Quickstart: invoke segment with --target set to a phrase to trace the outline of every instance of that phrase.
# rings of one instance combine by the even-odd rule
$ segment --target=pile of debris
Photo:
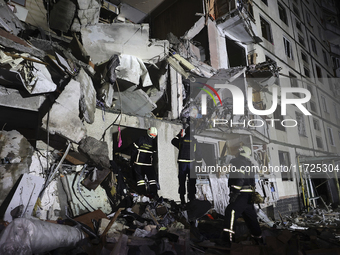
[[[149,24],[122,23],[119,19],[109,22],[101,22],[99,17],[105,16],[105,10],[112,13],[111,5],[106,2],[101,6],[99,1],[60,1],[49,3],[44,7],[49,14],[50,27],[48,32],[20,21],[14,13],[15,9],[10,3],[0,0],[0,105],[3,110],[0,154],[2,162],[0,166],[2,192],[0,198],[2,205],[2,215],[9,215],[14,208],[24,204],[26,208],[17,216],[30,215],[33,211],[41,219],[57,219],[60,214],[65,214],[65,207],[60,197],[62,192],[74,216],[99,207],[106,213],[112,212],[113,198],[117,193],[126,194],[125,182],[118,167],[112,167],[109,158],[110,150],[104,136],[99,140],[89,135],[89,130],[95,130],[100,119],[95,119],[96,111],[102,110],[104,119],[106,111],[144,117],[168,117],[169,107],[164,105],[163,98],[169,85],[170,68],[166,61],[169,56],[169,42],[149,39]],[[15,196],[26,193],[29,197],[11,202],[8,197],[17,182],[22,182],[22,190],[16,188]],[[99,185],[107,183],[106,193]],[[33,177],[35,185],[26,185]],[[20,110],[20,117],[12,114]],[[34,206],[38,199],[38,207]],[[21,180],[23,174],[27,175]],[[98,199],[104,197],[103,201]]]
[[[164,254],[200,254],[213,249],[223,251],[227,248],[213,246],[208,240],[218,237],[222,224],[222,216],[228,200],[226,178],[209,178],[217,189],[221,189],[223,196],[210,192],[204,179],[199,183],[201,200],[192,201],[184,207],[171,200],[159,198],[153,200],[136,194],[135,182],[128,158],[116,155],[114,161],[110,160],[110,149],[105,139],[105,131],[100,140],[91,136],[89,130],[97,128],[96,111],[101,110],[103,119],[106,111],[117,112],[118,116],[112,126],[123,113],[135,116],[169,119],[200,119],[197,130],[202,131],[210,125],[207,119],[214,116],[229,117],[231,104],[225,101],[225,108],[217,107],[209,109],[206,119],[199,115],[199,103],[188,99],[191,82],[200,87],[221,80],[232,81],[245,72],[250,78],[257,78],[256,73],[270,77],[270,85],[276,79],[279,68],[273,63],[262,63],[248,67],[238,67],[218,70],[201,61],[199,48],[191,42],[198,28],[193,27],[181,40],[170,34],[167,40],[149,39],[149,25],[122,21],[122,17],[116,15],[111,4],[94,0],[82,1],[44,1],[49,20],[49,32],[22,22],[14,15],[10,4],[0,0],[0,106],[22,111],[22,119],[13,121],[11,114],[3,114],[1,122],[3,126],[0,135],[0,213],[3,219],[0,229],[0,254],[26,254],[50,252],[57,249],[60,254]],[[284,221],[267,231],[266,241],[268,249],[283,250],[293,247],[307,252],[312,247],[290,246],[294,241],[293,235],[307,237],[302,231],[308,231],[312,228],[319,229],[321,225],[332,229],[337,226],[339,217],[337,212],[313,211]],[[7,125],[7,120],[17,123],[23,122],[32,129],[34,134],[25,134],[13,129],[11,123]],[[267,249],[262,247],[236,245],[230,249],[232,254],[248,254],[249,249]],[[336,245],[327,235],[317,231],[309,234],[310,240],[321,240]],[[264,185],[269,204],[274,202],[274,184],[269,182]],[[257,91],[266,90],[269,82],[261,80],[250,85]],[[272,227],[272,222],[261,212],[259,217]],[[333,248],[325,245],[320,241],[318,248]],[[205,23],[203,17],[199,22],[202,27]],[[209,201],[214,201],[215,211]],[[169,101],[169,90],[172,97]]]
[[[2,254],[32,254],[48,252],[56,249],[62,254],[126,254],[130,250],[131,254],[190,254],[190,228],[192,233],[198,233],[194,223],[211,209],[211,203],[197,200],[187,204],[185,209],[174,202],[161,198],[156,201],[151,201],[146,197],[136,196],[134,200],[132,196],[126,197],[119,206],[126,206],[109,215],[104,214],[100,209],[72,218],[67,215],[65,219],[59,219],[55,221],[41,221],[37,219],[21,218],[14,219],[2,232],[0,238],[0,250]],[[137,202],[142,199],[148,202]]]
[[[8,110],[2,119],[2,130],[0,134],[0,200],[1,204],[0,213],[2,217],[0,244],[1,254],[23,254],[42,253],[61,248],[73,247],[81,242],[79,250],[72,250],[73,254],[83,253],[96,254],[92,249],[99,251],[106,249],[117,254],[124,254],[123,249],[127,250],[126,246],[137,246],[146,253],[152,245],[157,244],[156,255],[174,249],[168,242],[176,243],[179,255],[189,250],[189,228],[195,220],[205,214],[212,206],[208,201],[197,201],[204,204],[202,215],[196,215],[193,210],[181,208],[173,201],[131,202],[135,190],[131,180],[126,178],[131,172],[131,168],[123,169],[109,158],[109,147],[104,138],[99,140],[89,135],[88,127],[95,129],[97,110],[108,111],[146,117],[169,117],[170,102],[166,93],[173,84],[170,80],[171,76],[180,77],[177,70],[183,70],[187,73],[195,70],[178,54],[170,53],[170,41],[149,39],[149,24],[121,23],[119,18],[114,22],[108,12],[106,18],[111,22],[100,22],[103,10],[98,1],[59,1],[45,4],[49,19],[49,32],[20,21],[13,12],[15,8],[10,3],[0,0],[0,105]],[[31,128],[34,134],[23,134],[13,128],[20,121],[29,123],[23,129]],[[23,120],[12,121],[11,113],[18,109],[23,110]],[[111,213],[115,213],[112,219],[108,221]],[[35,121],[30,120],[29,116],[34,116]],[[122,166],[128,161],[123,159]],[[112,242],[115,246],[105,245]],[[151,241],[146,239],[155,236]]]
[[[280,254],[284,255],[293,254],[338,254],[340,250],[340,241],[339,243],[340,232],[337,226],[340,220],[339,215],[339,208],[332,211],[317,208],[307,212],[295,213],[289,216],[282,216],[281,220],[273,222],[269,222],[263,221],[260,216],[260,224],[262,231],[262,235],[264,243],[261,245],[255,245],[246,224],[242,218],[238,219],[235,225],[235,238],[236,242],[232,244],[230,248],[222,247],[215,244],[215,240],[219,238],[219,234],[222,232],[223,220],[216,212],[211,212],[210,217],[205,216],[199,220],[198,228],[204,240],[194,244],[199,248],[204,249],[205,253],[212,254],[232,254]]]

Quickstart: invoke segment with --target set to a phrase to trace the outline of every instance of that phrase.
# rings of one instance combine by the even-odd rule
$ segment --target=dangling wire
[[[85,164],[80,174],[77,185],[78,191],[81,196],[86,203],[90,206],[93,211],[96,209],[92,207],[84,197],[81,192],[80,186],[80,182],[84,173],[85,170],[87,166],[87,164]]]
[[[119,121],[118,128],[117,140],[118,142],[118,147],[119,149],[122,145],[121,133],[121,129],[120,124],[121,124],[122,116]],[[121,94],[119,86],[117,81],[116,79],[116,83],[119,95],[120,105],[120,116],[122,113],[122,105]]]

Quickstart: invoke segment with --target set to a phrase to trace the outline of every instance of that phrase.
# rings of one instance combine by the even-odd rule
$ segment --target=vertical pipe
[[[339,196],[338,200],[340,201],[340,187],[338,178],[337,173],[338,172],[334,170],[335,168],[335,164],[334,159],[332,162],[334,175],[336,184],[338,191],[338,196]]]
[[[300,154],[297,158],[299,171],[301,186],[303,198],[303,202],[305,207],[306,207],[305,192],[305,191],[302,175],[301,171],[300,158]]]
[[[309,174],[309,182],[310,188],[311,196],[313,199],[312,200],[314,208],[316,208],[316,202],[314,198],[315,197],[314,192],[314,191],[311,178]]]
[[[308,181],[308,176],[306,176],[306,183],[307,197],[306,201],[307,203],[307,210],[309,213],[309,209],[310,205],[309,207],[310,203],[310,193]]]

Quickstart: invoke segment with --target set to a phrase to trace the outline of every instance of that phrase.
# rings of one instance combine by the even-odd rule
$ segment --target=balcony
[[[225,32],[243,43],[248,44],[253,43],[257,43],[263,41],[256,35],[256,29],[252,15],[251,5],[248,4],[247,1],[239,0],[233,0],[228,2],[224,1],[216,0],[212,0],[213,7],[211,8],[209,13],[216,21],[217,26],[220,30]]]

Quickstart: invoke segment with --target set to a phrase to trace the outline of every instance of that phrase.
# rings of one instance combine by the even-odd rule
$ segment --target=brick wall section
[[[268,216],[269,217],[276,221],[282,220],[280,218],[279,212],[280,212],[282,216],[290,215],[291,213],[296,212],[297,212],[303,209],[303,202],[301,198],[299,197],[292,197],[290,198],[282,199],[278,200],[275,207],[271,206],[267,208],[263,208],[263,210]]]

